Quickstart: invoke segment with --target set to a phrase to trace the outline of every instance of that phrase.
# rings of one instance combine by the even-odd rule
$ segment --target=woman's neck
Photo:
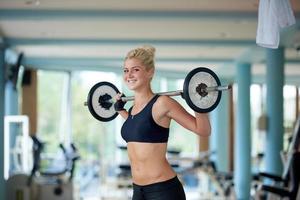
[[[134,98],[135,96],[134,104],[137,105],[143,105],[149,102],[150,100],[154,95],[154,94],[151,89],[152,88],[150,88],[140,91],[135,91],[135,93]]]

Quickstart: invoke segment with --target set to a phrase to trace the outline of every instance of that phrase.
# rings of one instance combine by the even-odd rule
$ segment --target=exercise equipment
[[[44,151],[45,143],[40,141],[36,136],[32,136],[33,146],[32,145],[33,155],[33,166],[30,175],[24,173],[20,173],[12,175],[7,181],[8,199],[38,200],[57,200],[74,199],[73,177],[75,166],[76,161],[80,158],[77,149],[74,144],[70,144],[70,147],[66,147],[61,144],[59,146],[62,152],[62,159],[55,157],[55,159],[49,158],[45,158],[41,155]]]
[[[220,81],[217,75],[211,70],[204,67],[196,68],[189,72],[184,81],[183,90],[180,90],[167,92],[155,93],[160,95],[175,96],[181,95],[185,100],[188,105],[195,111],[201,113],[206,113],[211,111],[216,108],[220,101],[221,97],[222,91],[226,90],[231,89],[231,85],[222,86]],[[114,103],[114,97],[119,93],[120,93],[117,87],[111,83],[107,82],[99,82],[94,85],[90,90],[88,94],[87,100],[84,105],[88,106],[88,108],[93,117],[94,117],[98,120],[105,122],[110,121],[117,117],[118,114],[115,110],[113,105]],[[131,101],[135,99],[132,95],[128,97],[121,97],[121,101]]]
[[[283,172],[280,176],[273,174],[265,172],[260,172],[254,176],[253,181],[253,187],[254,197],[262,198],[268,194],[272,193],[282,197],[287,197],[290,199],[298,199],[296,197],[300,183],[300,175],[299,171],[300,163],[300,117],[298,117],[294,129],[291,139],[286,152],[281,152],[283,167]],[[264,183],[264,178],[268,178],[270,182],[267,184]]]
[[[279,177],[279,179],[275,176],[265,176],[272,179],[273,179],[277,182],[277,185],[264,184],[259,187],[259,190],[271,194],[278,196],[285,199],[293,200],[298,199],[297,196],[299,188],[300,182],[300,170],[299,172],[300,164],[300,152],[292,152],[290,156],[290,165],[288,169],[288,173],[289,179],[288,177],[288,182],[286,182]],[[278,183],[282,182],[284,184],[278,184]]]
[[[172,156],[167,159],[172,163],[178,163],[179,167],[174,169],[177,173],[178,176],[186,185],[191,184],[195,187],[196,185],[199,189],[199,193],[202,199],[235,199],[233,180],[233,176],[231,172],[222,172],[218,170],[215,162],[210,157],[218,152],[212,151],[207,151],[205,152],[201,152],[197,158],[186,157],[178,156]]]
[[[11,175],[18,173],[29,173],[32,162],[32,160],[30,157],[31,154],[30,147],[31,142],[29,136],[29,120],[28,116],[24,115],[9,115],[4,117],[4,153],[5,151],[4,158],[4,177],[6,181]]]

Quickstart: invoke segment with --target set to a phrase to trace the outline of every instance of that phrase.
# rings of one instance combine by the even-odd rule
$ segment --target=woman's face
[[[137,90],[141,88],[149,85],[153,75],[153,69],[147,71],[145,66],[139,60],[135,58],[131,58],[133,59],[127,59],[125,62],[123,77],[123,79],[125,83],[130,90]]]

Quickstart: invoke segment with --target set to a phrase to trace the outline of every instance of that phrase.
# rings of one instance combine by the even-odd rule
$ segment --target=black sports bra
[[[168,141],[169,133],[169,128],[166,128],[159,125],[155,122],[152,116],[152,109],[153,105],[156,101],[158,99],[159,95],[155,95],[143,109],[138,113],[134,115],[131,115],[132,107],[129,109],[128,113],[128,117],[124,123],[121,129],[121,134],[123,139],[127,142],[135,142],[156,143],[165,143]]]

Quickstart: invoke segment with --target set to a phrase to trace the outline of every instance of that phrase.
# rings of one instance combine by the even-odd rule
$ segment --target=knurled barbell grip
[[[219,86],[209,87],[205,88],[205,91],[208,92],[215,91],[219,91],[228,90],[232,88],[232,86],[231,85],[228,85],[224,86]]]
[[[177,96],[179,95],[184,91],[180,90],[176,90],[178,91],[173,91],[165,92],[155,93],[155,94],[167,96]],[[124,101],[130,101],[134,100],[134,96],[129,96],[127,97],[121,97],[121,100]]]

